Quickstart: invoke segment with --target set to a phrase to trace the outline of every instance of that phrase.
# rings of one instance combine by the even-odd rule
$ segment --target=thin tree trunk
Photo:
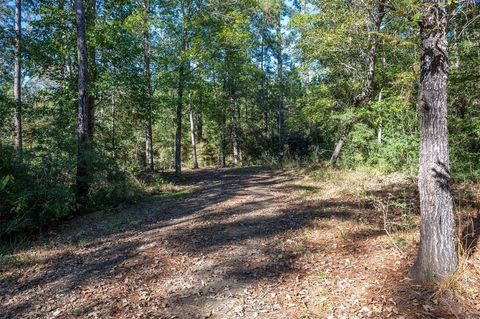
[[[21,22],[21,0],[16,0],[15,3],[15,63],[14,86],[14,94],[15,110],[14,114],[15,120],[15,149],[19,154],[23,148],[22,129],[22,110],[21,87]]]
[[[181,174],[181,151],[182,129],[182,117],[183,99],[184,89],[185,63],[182,56],[182,61],[180,62],[179,73],[178,88],[178,92],[176,112],[176,124],[175,147],[175,170],[176,174]],[[186,38],[185,40],[186,35],[184,35],[184,39],[182,41],[182,51],[184,52],[186,49]]]
[[[153,142],[152,125],[151,102],[152,93],[151,84],[150,59],[150,49],[149,36],[148,23],[149,5],[149,1],[145,0],[144,5],[143,25],[143,29],[142,34],[143,38],[144,70],[146,99],[145,100],[146,123],[145,130],[145,163],[147,171],[154,171],[153,154]]]
[[[230,90],[230,103],[233,109],[232,124],[232,133],[231,131],[232,137],[233,159],[233,163],[234,165],[238,165],[240,161],[238,146],[238,119],[237,102],[236,100],[234,84],[232,84],[232,86]]]
[[[189,105],[190,121],[191,137],[192,151],[192,155],[193,169],[197,169],[199,167],[198,165],[196,147],[195,132],[194,113],[192,99],[191,95],[190,94]]]
[[[73,76],[74,73],[75,57],[74,51],[70,51],[70,45],[68,37],[69,31],[67,22],[63,16],[66,12],[70,12],[71,8],[71,1],[67,5],[67,0],[63,0],[59,2],[59,6],[62,12],[62,19],[61,23],[62,29],[62,40],[63,48],[65,51],[64,61],[64,65],[66,72],[66,76],[65,81],[67,81],[65,85],[66,87],[70,87],[70,80]]]
[[[197,116],[197,139],[198,143],[202,143],[203,139],[203,115],[201,111],[203,104],[203,91],[200,92],[199,100],[200,110],[197,110],[196,114]]]
[[[363,104],[368,103],[372,92],[375,72],[378,41],[377,36],[373,34],[369,34],[368,41],[370,47],[367,56],[367,73],[360,94],[354,98],[353,105],[356,108]],[[343,146],[353,126],[353,123],[348,123],[338,141],[336,144],[335,149],[331,157],[330,162],[332,165],[336,163],[340,155]],[[378,2],[377,9],[378,10],[373,27],[370,31],[380,32],[383,19],[385,15],[385,5],[384,0]]]
[[[91,148],[94,141],[95,123],[96,95],[91,92],[87,95],[88,103],[88,127],[89,143]],[[87,78],[87,82],[90,87],[96,83],[98,77],[96,63],[96,59],[97,51],[95,47],[91,46],[87,51],[89,63]],[[96,8],[97,2],[96,0],[86,0],[87,8],[86,6],[85,18],[86,24],[85,26],[86,30],[94,29],[96,22],[97,12]]]
[[[181,174],[181,151],[182,129],[182,114],[183,94],[183,90],[184,64],[182,61],[179,72],[178,96],[177,98],[176,117],[176,123],[175,146],[175,170],[176,174]]]
[[[305,91],[307,95],[307,99],[310,94],[310,73],[308,65],[304,56],[302,56],[301,60],[303,72],[303,78],[305,87]],[[309,1],[306,0],[302,1],[301,10],[303,14],[308,14],[308,2]],[[302,29],[300,29],[300,38],[304,38],[304,33]],[[307,102],[308,104],[308,99]]]
[[[182,17],[183,23],[181,32],[181,38],[180,57],[181,59],[179,68],[178,91],[177,90],[178,96],[176,111],[176,124],[175,147],[175,171],[177,175],[181,174],[181,164],[182,160],[181,158],[182,124],[182,118],[183,100],[185,81],[185,70],[187,63],[184,56],[186,51],[188,47],[188,33],[189,27],[192,11],[192,1],[186,1],[188,2],[181,1],[181,7]]]
[[[223,127],[220,135],[219,148],[219,166],[223,168],[226,167],[226,156],[225,147],[226,141],[224,129]]]
[[[269,138],[268,112],[267,103],[266,104],[265,82],[265,56],[264,58],[265,52],[265,37],[264,33],[265,31],[263,27],[263,25],[260,32],[262,38],[261,43],[260,69],[262,72],[261,78],[260,101],[263,110],[264,128],[264,134],[265,140]]]
[[[225,114],[223,109],[218,111],[222,113],[218,123],[220,128],[221,132],[219,136],[218,149],[218,165],[222,168],[226,166],[225,143],[225,137],[226,119]],[[212,70],[213,84],[213,101],[214,109],[218,109],[217,98],[218,100],[217,89],[217,79],[215,69]]]
[[[420,154],[419,177],[420,211],[421,215],[420,240],[417,259],[411,271],[413,277],[424,282],[438,282],[455,271],[458,264],[455,243],[455,227],[451,189],[451,176],[449,164],[447,114],[448,51],[447,29],[447,0],[423,0],[423,17],[421,23],[422,50],[419,94],[417,106],[420,122]]]
[[[146,136],[145,147],[146,164],[146,168],[149,172],[154,170],[153,155],[153,143],[152,122],[151,117],[148,117],[146,123],[145,132]]]
[[[65,54],[62,58],[62,64],[60,67],[60,73],[61,81],[60,86],[62,93],[65,89],[66,85],[66,77],[68,65],[68,51],[68,47],[69,47],[68,43],[67,34],[68,30],[65,19],[64,20],[64,15],[63,11],[65,10],[65,0],[61,0],[58,4],[58,8],[61,12],[60,24],[61,28],[61,40],[63,48]]]
[[[382,123],[380,122],[378,126],[377,133],[377,144],[379,144],[379,146],[382,142]],[[378,101],[379,103],[382,102],[382,90],[380,90],[378,98]]]
[[[241,130],[241,106],[239,105],[237,100],[235,100],[235,106],[237,110],[237,141],[238,157],[238,161],[239,163],[243,163],[243,153],[241,147],[238,146],[239,140],[239,130]]]
[[[338,141],[332,154],[331,161],[332,164],[335,164],[340,155],[340,153],[344,144],[347,139],[350,132],[351,128],[350,126],[347,126],[342,133]]]
[[[111,117],[112,124],[111,137],[112,157],[114,159],[116,159],[116,110],[115,97],[113,94],[111,97],[111,104],[112,110],[111,108],[111,113],[112,119]]]
[[[377,130],[377,144],[381,145],[382,141],[382,124],[380,123]]]
[[[277,121],[278,127],[278,147],[280,154],[283,150],[283,145],[284,141],[283,132],[284,119],[283,92],[283,68],[282,45],[282,37],[281,33],[280,18],[279,20],[277,30],[277,62],[277,74],[278,96],[277,107],[278,117]]]
[[[88,66],[87,57],[86,31],[85,22],[85,10],[83,0],[75,0],[75,9],[77,36],[78,79],[78,108],[77,147],[77,161],[76,184],[76,192],[77,202],[83,203],[88,193],[89,187],[89,153],[90,148],[89,131],[89,109],[87,89]]]
[[[201,111],[197,111],[197,139],[198,143],[202,143],[203,141],[203,115]]]
[[[238,165],[240,161],[238,146],[238,132],[236,116],[234,116],[234,119],[232,123],[232,138],[233,158],[233,163],[234,165]]]

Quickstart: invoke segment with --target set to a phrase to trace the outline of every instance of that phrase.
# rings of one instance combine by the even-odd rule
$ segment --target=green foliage
[[[77,208],[73,186],[75,162],[71,158],[24,151],[20,162],[14,151],[9,148],[3,148],[0,166],[0,224],[0,238],[5,238],[21,233],[35,232],[58,221],[75,212]],[[120,171],[112,160],[101,154],[96,154],[93,161],[96,168],[89,195],[89,209],[99,209],[113,206],[119,203],[140,198],[143,194],[142,188],[124,173]]]
[[[351,127],[338,164],[347,167],[364,166],[381,171],[407,170],[415,173],[418,159],[418,126],[415,108],[419,73],[419,22],[422,16],[417,0],[389,0],[381,27],[374,29],[372,18],[377,12],[378,1],[284,1],[280,0],[202,1],[150,1],[146,22],[143,1],[97,1],[96,18],[88,9],[87,34],[90,81],[88,88],[95,110],[93,146],[89,159],[93,167],[90,177],[89,209],[102,208],[143,196],[152,185],[139,181],[145,174],[145,126],[150,106],[153,131],[154,166],[157,171],[169,171],[174,165],[174,145],[179,86],[179,66],[185,63],[181,149],[183,166],[191,166],[193,162],[188,109],[191,104],[194,114],[194,133],[197,139],[197,153],[200,166],[218,165],[224,153],[228,165],[233,165],[233,129],[236,128],[238,147],[242,156],[242,165],[257,164],[296,168],[327,162],[344,129]],[[74,196],[76,160],[77,88],[75,16],[69,1],[60,0],[26,1],[24,8],[24,18],[29,26],[23,30],[22,61],[23,82],[22,93],[24,150],[20,161],[12,150],[14,138],[12,115],[13,105],[13,2],[0,1],[0,44],[0,107],[0,146],[2,154],[0,172],[0,231],[3,236],[45,227],[73,213],[77,208]],[[462,178],[479,176],[480,145],[479,82],[479,6],[451,0],[449,12],[458,12],[450,20],[450,62],[449,115],[452,172]],[[371,91],[366,102],[358,106],[354,102],[366,81],[368,52],[374,39],[377,45],[375,69]],[[145,77],[143,33],[149,31],[151,87]]]
[[[16,233],[28,231],[38,227],[43,227],[68,215],[75,208],[74,195],[70,187],[71,179],[68,172],[72,170],[70,162],[52,158],[48,156],[38,156],[30,152],[23,152],[21,161],[11,148],[2,148],[2,156],[0,164],[0,203],[0,237],[10,236]]]

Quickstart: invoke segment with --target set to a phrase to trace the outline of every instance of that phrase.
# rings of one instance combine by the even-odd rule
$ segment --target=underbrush
[[[70,218],[82,213],[111,208],[124,203],[131,203],[151,197],[166,199],[176,196],[182,196],[187,192],[182,188],[177,187],[175,180],[163,174],[140,174],[136,175],[129,173],[117,166],[114,160],[103,154],[95,154],[92,160],[93,173],[90,177],[90,187],[86,202],[88,206],[80,208],[76,203],[74,187],[75,183],[75,169],[76,163],[67,155],[52,155],[48,153],[23,151],[21,161],[17,158],[12,148],[2,149],[2,156],[0,160],[0,240],[3,246],[12,247],[21,246],[23,242],[44,232],[59,221]]]
[[[74,163],[65,158],[53,157],[47,154],[41,155],[35,155],[25,150],[20,161],[12,149],[2,149],[2,157],[0,161],[0,238],[6,239],[19,234],[29,234],[41,230],[46,226],[69,215],[75,208],[74,193],[71,186],[73,182],[72,177]]]

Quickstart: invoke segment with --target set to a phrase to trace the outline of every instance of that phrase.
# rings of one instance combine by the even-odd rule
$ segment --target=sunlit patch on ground
[[[350,172],[331,170],[296,173],[247,168],[188,172],[188,178],[175,182],[175,189],[182,191],[188,189],[182,196],[157,199],[109,213],[96,213],[71,221],[33,246],[1,258],[0,315],[7,318],[38,317],[159,318],[440,318],[475,318],[474,310],[479,310],[479,286],[480,253],[476,247],[477,225],[474,216],[476,196],[471,187],[458,188],[463,197],[456,197],[462,204],[460,213],[468,249],[463,250],[460,271],[443,287],[425,287],[409,280],[407,274],[416,252],[418,220],[418,208],[415,182],[400,175],[378,176],[365,172]]]

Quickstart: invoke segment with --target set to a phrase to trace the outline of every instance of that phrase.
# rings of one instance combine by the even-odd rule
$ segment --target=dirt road
[[[284,218],[287,196],[283,183],[292,178],[281,173],[263,171],[256,169],[221,170],[206,170],[186,173],[185,180],[198,189],[183,199],[159,203],[155,202],[124,210],[105,217],[102,213],[87,216],[64,227],[68,229],[53,239],[57,242],[48,249],[37,248],[12,261],[10,267],[6,267],[1,287],[2,315],[9,317],[62,317],[66,316],[113,317],[163,317],[167,318],[228,317],[243,316],[248,310],[250,317],[268,313],[275,317],[282,318],[282,311],[268,292],[259,298],[250,294],[249,289],[253,291],[258,282],[271,280],[273,285],[290,270],[287,263],[281,263],[281,252],[276,248],[278,239],[294,225]],[[250,302],[251,310],[246,309]]]
[[[108,213],[100,212],[79,218],[67,223],[36,245],[13,255],[0,266],[0,317],[9,318],[261,318],[346,318],[387,317],[398,318],[403,312],[404,318],[423,305],[421,289],[414,305],[400,305],[399,300],[405,300],[405,275],[412,257],[402,256],[389,244],[379,223],[379,214],[370,203],[332,196],[316,201],[304,200],[305,195],[323,191],[298,182],[299,177],[293,174],[255,168],[187,171],[184,182],[195,189],[183,198],[148,202]],[[429,312],[435,317],[433,307],[424,309],[427,317]]]

